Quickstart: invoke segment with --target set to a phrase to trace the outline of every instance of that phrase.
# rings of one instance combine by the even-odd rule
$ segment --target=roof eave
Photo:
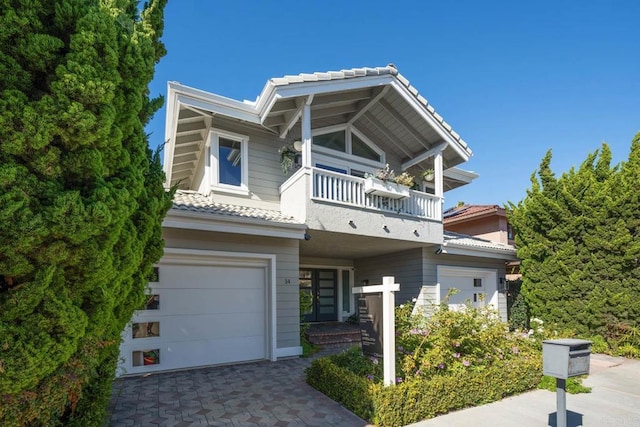
[[[162,223],[163,228],[190,229],[204,231],[211,231],[240,234],[256,235],[269,237],[273,237],[297,239],[303,239],[307,228],[306,224],[289,223],[285,223],[256,218],[236,217],[224,215],[219,215],[203,212],[195,212],[174,208],[170,209]]]

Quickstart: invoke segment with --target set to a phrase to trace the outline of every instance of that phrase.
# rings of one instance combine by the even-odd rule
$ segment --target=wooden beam
[[[284,113],[282,112],[297,110],[298,106],[295,98],[291,99],[284,99],[278,100],[271,110],[269,114],[278,113]]]
[[[426,148],[429,149],[429,144],[425,141],[421,135],[420,136],[410,123],[402,116],[385,100],[381,98],[379,105],[393,117],[415,140]]]
[[[347,92],[343,92],[324,95],[316,95],[314,102],[314,106],[335,103],[342,103],[350,101],[354,102],[360,100],[365,99],[369,99],[371,96],[371,92],[369,88]]]
[[[347,105],[343,105],[338,107],[326,108],[315,110],[312,105],[312,118],[313,120],[325,118],[334,116],[343,115],[354,112],[357,108],[355,104],[351,104]]]
[[[391,86],[385,86],[382,88],[374,88],[372,98],[367,101],[362,101],[358,103],[359,111],[355,114],[348,120],[348,124],[353,124],[357,120],[365,113],[387,93],[390,87]]]
[[[373,119],[370,118],[371,113],[367,111],[362,117],[372,124],[374,128],[376,128],[381,135],[385,138],[392,143],[401,151],[408,157],[412,157],[414,154],[409,151],[399,143],[397,141],[394,135],[391,134],[384,128],[376,122],[375,118]]]
[[[443,141],[442,142],[430,149],[414,157],[407,161],[402,164],[402,170],[405,170],[412,166],[413,166],[425,160],[430,157],[434,156],[442,152],[446,147],[447,143]]]
[[[304,102],[300,103],[295,113],[291,115],[291,117],[287,120],[286,124],[280,134],[281,139],[285,138],[288,133],[291,129],[295,125],[302,115],[303,111],[305,105],[310,105],[313,101],[315,95],[310,95],[305,98]]]

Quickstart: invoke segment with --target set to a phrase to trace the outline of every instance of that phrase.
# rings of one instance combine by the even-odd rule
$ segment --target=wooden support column
[[[442,151],[440,151],[435,154],[434,159],[434,173],[435,177],[434,181],[435,189],[435,195],[439,197],[443,197],[443,164]]]
[[[309,96],[306,101],[302,109],[301,125],[302,153],[302,165],[305,169],[312,166],[311,157],[312,131],[311,133],[311,103],[313,99],[313,96]]]

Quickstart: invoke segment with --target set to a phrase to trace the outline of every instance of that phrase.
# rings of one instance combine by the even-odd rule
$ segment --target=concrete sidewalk
[[[589,427],[601,426],[622,427],[640,427],[640,361],[595,354],[591,356],[591,367],[589,377],[583,381],[584,385],[592,387],[592,392],[587,394],[567,395],[568,427],[584,426]],[[556,394],[545,390],[537,390],[489,404],[463,410],[413,424],[412,427],[465,427],[469,426],[480,427],[525,427],[556,426]]]

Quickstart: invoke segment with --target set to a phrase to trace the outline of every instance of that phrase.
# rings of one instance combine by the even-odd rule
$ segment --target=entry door
[[[337,321],[337,271],[324,269],[300,269],[300,290],[311,295],[313,303],[310,312],[304,313],[304,320],[308,322],[333,321]]]

